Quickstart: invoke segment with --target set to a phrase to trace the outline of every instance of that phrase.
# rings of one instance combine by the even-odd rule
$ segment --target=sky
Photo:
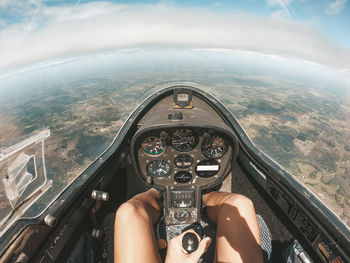
[[[346,0],[267,0],[263,1],[251,0],[226,0],[212,1],[206,0],[164,1],[88,1],[84,0],[68,1],[46,0],[0,0],[0,73],[7,70],[44,61],[52,61],[56,59],[126,48],[143,47],[197,48],[243,50],[294,58],[321,64],[350,72],[350,3]]]

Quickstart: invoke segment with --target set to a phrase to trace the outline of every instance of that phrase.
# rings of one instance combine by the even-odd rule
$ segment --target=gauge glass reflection
[[[147,154],[155,156],[158,155],[162,154],[165,150],[166,145],[164,141],[158,137],[153,136],[151,137],[146,138],[142,144],[142,147],[143,149]]]
[[[171,171],[171,167],[169,163],[163,160],[154,160],[150,162],[149,162],[147,166],[147,172],[149,176],[154,177],[166,177],[170,175]]]
[[[198,137],[192,130],[188,129],[179,129],[174,132],[171,138],[171,142],[173,147],[177,150],[181,152],[187,152],[192,150],[197,146],[199,138]]]
[[[212,135],[202,143],[201,148],[202,152],[204,156],[210,159],[214,159],[219,158],[225,155],[228,149],[228,144],[224,137],[222,137],[218,135]]]

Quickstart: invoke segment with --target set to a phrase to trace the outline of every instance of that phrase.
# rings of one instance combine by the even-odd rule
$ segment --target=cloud
[[[267,3],[268,5],[273,6],[278,6],[285,7],[292,3],[295,0],[268,0]]]
[[[22,14],[26,14],[32,10],[33,9],[43,6],[43,1],[41,0],[0,0],[0,14],[2,13],[6,13],[7,15]]]
[[[4,19],[0,19],[0,30],[3,26],[4,28],[7,24],[5,20]]]
[[[271,18],[276,19],[276,20],[288,18],[289,14],[288,13],[287,14],[285,10],[281,9],[276,11],[275,11],[271,14]]]
[[[291,14],[287,6],[293,2],[293,0],[269,0],[267,1],[268,5],[273,6],[280,6],[288,16],[291,16]]]
[[[103,2],[91,2],[86,4],[49,7],[43,6],[33,9],[29,17],[25,23],[8,25],[0,31],[0,71],[23,65],[47,60],[121,48],[157,46],[180,48],[215,48],[240,49],[298,58],[343,68],[350,68],[350,51],[339,46],[307,23],[297,23],[287,19],[277,21],[268,17],[231,12],[217,12],[196,8],[181,8],[164,4],[152,5],[126,5]]]
[[[345,5],[346,7],[347,0],[337,0],[330,2],[330,3],[326,11],[326,13],[331,15],[339,13],[340,11],[344,9]]]

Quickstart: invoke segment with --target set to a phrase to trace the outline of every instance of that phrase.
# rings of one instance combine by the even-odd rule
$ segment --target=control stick
[[[191,253],[197,250],[199,243],[197,236],[193,233],[189,232],[184,235],[182,239],[182,245],[185,250],[189,253]]]

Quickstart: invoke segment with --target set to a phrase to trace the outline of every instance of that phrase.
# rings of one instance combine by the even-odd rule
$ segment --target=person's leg
[[[260,245],[260,241],[259,228],[253,204],[250,199],[241,195],[221,192],[212,192],[203,196],[203,201],[206,207],[206,214],[217,226],[216,241],[215,262],[243,262],[247,263],[254,262],[254,263],[263,262],[262,255],[262,251]]]
[[[159,195],[156,191],[150,190],[148,191],[137,195],[119,207],[116,213],[114,236],[114,262],[128,263],[129,262],[141,262],[150,263],[161,262],[153,230],[153,224],[157,222],[160,216]]]

